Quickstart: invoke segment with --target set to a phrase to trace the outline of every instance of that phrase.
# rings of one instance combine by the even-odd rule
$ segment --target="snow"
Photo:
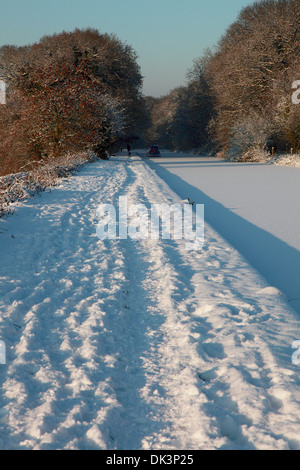
[[[152,168],[182,197],[188,195],[197,203],[205,203],[205,220],[209,223],[245,257],[266,279],[268,283],[280,290],[300,315],[300,292],[299,288],[300,276],[300,169],[290,166],[282,166],[258,163],[235,163],[213,158],[207,158],[163,152],[163,158],[148,161]]]
[[[274,156],[274,157],[270,159],[270,162],[276,165],[291,166],[296,167],[300,167],[300,154],[296,154],[290,155],[284,154],[286,155],[282,155]]]
[[[25,202],[16,204],[14,215],[0,221],[0,338],[6,345],[6,364],[0,365],[0,449],[300,449],[300,411],[299,366],[292,362],[293,343],[300,338],[299,317],[275,285],[270,284],[205,220],[205,243],[200,251],[186,250],[185,240],[117,239],[100,240],[97,236],[97,209],[101,203],[117,205],[120,196],[127,196],[129,204],[176,203],[194,195],[178,194],[139,157],[117,155],[106,161],[99,161],[84,166],[82,170],[53,189]]]
[[[96,156],[89,152],[82,152],[75,155],[67,154],[54,160],[40,161],[38,165],[31,170],[0,177],[0,218],[11,214],[12,210],[11,205],[16,201],[28,200],[30,197],[55,185],[59,178],[67,176],[80,169],[86,162],[95,160]]]

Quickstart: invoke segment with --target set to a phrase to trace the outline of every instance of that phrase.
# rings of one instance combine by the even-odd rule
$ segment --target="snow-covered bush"
[[[228,152],[229,158],[233,160],[246,161],[256,161],[265,159],[268,154],[267,149],[267,143],[274,131],[273,125],[266,119],[256,114],[253,113],[238,121],[232,126],[230,141],[230,148]]]
[[[79,153],[75,155],[69,154],[63,157],[54,159],[49,161],[42,161],[32,171],[25,171],[5,176],[0,178],[0,218],[12,212],[11,204],[17,201],[27,200],[34,195],[43,191],[47,188],[56,184],[59,178],[67,177],[80,168],[84,163],[93,161],[96,157],[90,153]]]
[[[275,155],[275,156],[271,158],[271,162],[276,165],[300,167],[300,155],[299,153],[297,154],[292,154],[294,155],[288,154],[283,154]]]

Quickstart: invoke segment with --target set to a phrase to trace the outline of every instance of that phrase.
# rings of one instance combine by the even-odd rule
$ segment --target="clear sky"
[[[171,89],[185,84],[187,71],[192,65],[194,59],[202,55],[204,50],[215,45],[231,23],[235,20],[240,10],[254,1],[248,0],[0,0],[0,46],[6,44],[24,45],[39,41],[42,36],[65,31],[72,31],[76,28],[94,27],[102,33],[115,33],[120,40],[132,46],[138,55],[138,60],[144,80],[144,95],[160,96],[168,93]]]

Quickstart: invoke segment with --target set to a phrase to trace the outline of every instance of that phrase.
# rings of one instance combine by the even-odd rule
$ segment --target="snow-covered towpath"
[[[53,190],[18,206],[14,215],[0,222],[0,339],[6,344],[6,364],[0,365],[0,449],[300,449],[300,365],[292,364],[292,343],[300,338],[299,318],[279,294],[264,281],[231,246],[206,224],[204,245],[201,251],[186,251],[185,240],[99,240],[96,234],[96,211],[99,203],[113,203],[117,208],[119,196],[127,196],[129,204],[174,203],[181,199],[138,157],[118,156],[91,164]]]

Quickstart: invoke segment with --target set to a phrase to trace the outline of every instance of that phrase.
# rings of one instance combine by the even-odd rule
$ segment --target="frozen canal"
[[[162,151],[162,158],[146,159],[151,167],[158,173],[177,194],[183,198],[191,197],[196,203],[203,203],[205,207],[205,221],[213,227],[243,255],[265,278],[269,284],[278,288],[285,294],[290,305],[300,313],[300,168],[267,164],[226,162],[222,159],[199,157]]]

